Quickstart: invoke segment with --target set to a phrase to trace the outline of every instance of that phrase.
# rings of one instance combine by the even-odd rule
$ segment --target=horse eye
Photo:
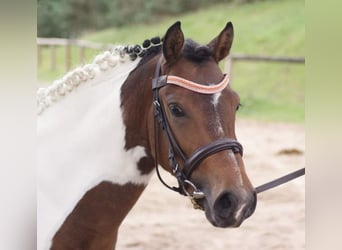
[[[169,106],[169,108],[173,116],[177,117],[181,117],[185,115],[185,113],[183,111],[177,104],[171,103]]]
[[[236,111],[240,110],[239,109],[242,105],[243,104],[239,103],[236,108]]]

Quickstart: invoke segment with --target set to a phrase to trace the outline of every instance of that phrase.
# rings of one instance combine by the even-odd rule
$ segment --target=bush
[[[129,24],[141,22],[150,22],[157,21],[161,16],[178,14],[197,9],[202,6],[220,2],[228,2],[232,0],[217,0],[213,1],[199,0],[112,0],[61,0],[57,1],[53,0],[38,0],[38,8],[37,12],[38,36],[43,37],[64,37],[68,38],[77,36],[81,33],[85,31],[122,26]]]

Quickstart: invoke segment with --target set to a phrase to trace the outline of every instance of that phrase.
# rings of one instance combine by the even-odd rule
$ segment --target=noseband
[[[205,210],[202,206],[197,203],[197,200],[205,197],[204,193],[193,183],[190,180],[191,174],[205,158],[224,150],[232,150],[234,154],[239,153],[242,157],[243,153],[243,148],[241,144],[235,140],[230,138],[225,138],[214,141],[195,150],[190,157],[187,157],[179,145],[172,132],[172,130],[168,121],[161,101],[159,97],[159,90],[163,87],[169,84],[174,84],[192,91],[204,94],[214,94],[224,89],[228,83],[228,78],[226,75],[220,83],[208,86],[201,85],[179,77],[175,76],[161,75],[161,57],[156,66],[155,77],[152,81],[154,116],[154,136],[155,158],[155,166],[158,177],[163,184],[168,188],[181,194],[189,197],[195,208]],[[167,137],[169,146],[168,154],[169,164],[171,166],[173,175],[177,178],[178,183],[178,187],[172,187],[165,183],[159,172],[158,163],[158,133],[157,128],[158,124],[165,133]],[[176,156],[180,158],[183,163],[181,168]],[[188,191],[189,186],[192,190],[192,192]]]

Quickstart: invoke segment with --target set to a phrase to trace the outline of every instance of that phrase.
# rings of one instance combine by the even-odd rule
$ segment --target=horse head
[[[159,163],[162,167],[176,176],[181,187],[177,190],[188,195],[195,202],[197,206],[205,210],[206,217],[214,226],[223,227],[237,227],[254,212],[256,205],[256,195],[253,187],[248,179],[242,158],[242,146],[236,141],[235,126],[235,116],[240,104],[238,94],[232,90],[227,78],[220,69],[218,63],[228,55],[233,41],[233,26],[230,21],[219,35],[206,45],[200,45],[191,40],[185,40],[179,21],[169,28],[163,40],[163,45],[158,68],[155,74],[165,76],[157,87],[159,105],[165,121],[160,127],[168,133],[164,133],[160,130],[155,154],[159,155]],[[150,145],[154,145],[154,132],[150,129]],[[194,196],[192,192],[200,190],[202,196]]]

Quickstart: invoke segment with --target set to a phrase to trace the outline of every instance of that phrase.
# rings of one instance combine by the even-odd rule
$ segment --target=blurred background
[[[164,35],[168,27],[178,20],[182,22],[182,29],[186,37],[205,45],[219,34],[229,20],[233,23],[235,35],[231,55],[220,64],[223,71],[229,73],[232,87],[240,94],[242,106],[237,113],[237,135],[245,149],[244,162],[252,183],[256,186],[305,166],[305,108],[305,0],[171,0],[38,0],[37,23],[37,52],[38,86],[45,86],[60,78],[75,67],[92,62],[93,58],[98,54],[114,45],[128,45],[141,44],[146,39]],[[210,226],[203,215],[192,210],[189,203],[160,186],[159,180],[154,176],[139,201],[121,226],[117,245],[119,249],[166,249],[273,249],[305,249],[305,179],[301,178],[259,196],[257,212],[237,230],[222,230]],[[174,181],[172,176],[163,174],[168,183]]]
[[[233,87],[240,95],[242,106],[238,113],[239,117],[244,117],[268,121],[303,123],[305,118],[304,112],[305,52],[305,20],[304,16],[305,0],[216,0],[212,1],[200,0],[61,0],[38,0],[37,18],[37,56],[38,82],[39,86],[43,86],[61,77],[68,71],[78,66],[91,62],[96,54],[115,45],[140,44],[146,39],[156,36],[163,36],[169,26],[178,20],[182,22],[182,29],[186,37],[205,44],[218,35],[228,21],[233,21],[235,35],[230,57],[221,63],[222,69],[230,74]]]

